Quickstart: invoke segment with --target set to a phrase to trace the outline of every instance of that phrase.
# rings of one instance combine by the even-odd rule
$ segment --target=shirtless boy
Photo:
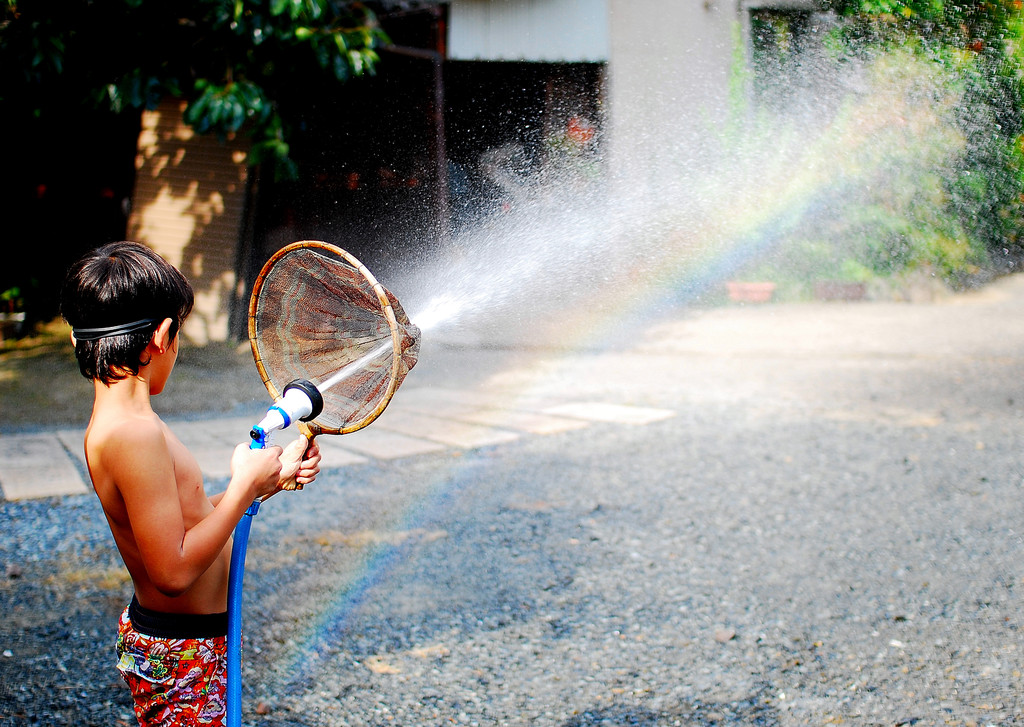
[[[300,485],[310,483],[319,471],[320,452],[302,438],[286,447],[251,451],[246,443],[237,446],[231,458],[231,477],[225,492],[207,497],[196,460],[152,410],[150,397],[161,393],[175,364],[179,343],[177,334],[193,305],[193,291],[184,276],[157,254],[137,243],[119,242],[100,247],[79,260],[68,273],[62,294],[62,315],[72,326],[72,338],[81,373],[94,382],[94,407],[85,438],[85,452],[91,478],[118,549],[131,576],[136,594],[121,616],[117,643],[118,669],[131,690],[140,726],[223,725],[225,711],[228,572],[233,529],[253,500],[275,494],[292,476]]]

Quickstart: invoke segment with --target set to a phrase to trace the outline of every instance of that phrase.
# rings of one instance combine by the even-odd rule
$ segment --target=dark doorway
[[[282,113],[294,131],[290,155],[299,168],[298,180],[282,181],[261,176],[256,201],[252,256],[260,264],[284,244],[301,239],[319,239],[342,246],[375,271],[395,266],[436,242],[441,224],[438,191],[444,181],[438,156],[443,151],[443,129],[439,129],[436,87],[442,59],[438,37],[443,31],[441,9],[435,8],[381,18],[394,46],[381,50],[377,73],[338,84],[321,83],[321,79],[298,79],[282,98]],[[246,277],[252,280],[256,270],[250,270]]]
[[[516,186],[537,175],[569,144],[596,156],[603,90],[603,65],[594,63],[459,62],[446,64],[446,120],[452,224],[455,229],[514,204]]]
[[[0,271],[0,294],[16,289],[29,324],[54,317],[59,311],[59,289],[67,269],[78,256],[100,244],[124,238],[135,171],[134,164],[140,117],[138,113],[114,114],[91,111],[78,106],[67,108],[49,107],[39,117],[9,112],[5,119],[6,140],[0,179],[0,211],[4,224],[4,256]]]

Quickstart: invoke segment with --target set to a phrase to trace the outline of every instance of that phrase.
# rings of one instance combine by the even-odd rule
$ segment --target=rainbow
[[[749,138],[742,149],[695,183],[669,190],[669,199],[631,201],[608,213],[606,198],[583,201],[577,210],[562,208],[577,217],[550,226],[550,206],[540,215],[525,209],[521,216],[468,233],[458,252],[422,269],[417,277],[391,287],[405,300],[413,322],[429,337],[433,331],[470,324],[493,308],[506,308],[568,280],[576,290],[575,304],[558,308],[559,334],[562,346],[601,346],[615,330],[644,323],[656,310],[693,303],[755,261],[765,259],[807,221],[834,215],[847,191],[869,185],[883,167],[897,163],[891,153],[915,154],[915,140],[927,135],[929,126],[941,125],[941,115],[928,108],[913,109],[882,92],[846,105],[828,126],[809,136],[794,130]],[[316,612],[284,659],[284,672],[292,684],[312,677],[333,645],[343,640],[352,613],[369,598],[403,553],[403,543],[379,542],[364,548],[358,568],[337,582],[332,596],[314,605]],[[452,470],[423,488],[394,524],[394,531],[416,532],[458,487],[460,463],[453,459]],[[600,285],[587,284],[600,276]]]

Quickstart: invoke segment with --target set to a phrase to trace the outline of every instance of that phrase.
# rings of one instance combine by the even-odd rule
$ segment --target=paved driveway
[[[691,310],[636,331],[621,345],[572,351],[503,349],[498,341],[426,343],[421,361],[382,418],[363,433],[323,441],[332,458],[316,486],[272,500],[255,523],[247,569],[245,703],[247,722],[265,727],[458,724],[571,727],[590,725],[1007,725],[1024,723],[1024,598],[1021,482],[1024,475],[1024,277],[1015,275],[981,291],[931,303],[822,303]],[[126,697],[107,661],[111,621],[131,593],[92,495],[70,496],[1,502],[0,559],[18,569],[0,588],[0,706],[12,705],[7,724],[128,725]],[[214,481],[233,442],[244,437],[252,420],[174,422]],[[48,432],[1,439],[0,481],[7,492],[18,452],[76,452],[79,434]],[[82,473],[73,453],[66,466]]]

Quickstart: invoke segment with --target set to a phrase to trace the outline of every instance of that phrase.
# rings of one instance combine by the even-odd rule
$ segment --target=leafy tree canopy
[[[1021,0],[827,0],[827,5],[845,19],[840,34],[849,48],[870,52],[900,47],[915,48],[925,57],[940,64],[952,82],[959,86],[961,99],[956,111],[956,122],[966,142],[957,174],[945,182],[949,208],[962,221],[972,238],[981,243],[998,258],[1024,260],[1024,227],[1020,224],[1024,210],[1024,12]]]
[[[1021,49],[1012,39],[1020,37],[1022,26],[1022,0],[825,0],[825,4],[834,11],[855,23],[847,27],[869,34],[876,40],[903,40],[910,36],[933,45],[966,49],[976,52],[1020,54]]]
[[[38,117],[67,111],[70,99],[113,112],[154,107],[165,95],[187,99],[185,121],[199,132],[211,132],[226,136],[241,132],[253,135],[252,162],[276,161],[289,173],[287,134],[275,101],[278,90],[300,76],[339,81],[373,71],[378,60],[375,48],[388,41],[372,10],[362,3],[335,0],[91,0],[4,0],[0,23],[0,107],[15,113],[24,109]]]

